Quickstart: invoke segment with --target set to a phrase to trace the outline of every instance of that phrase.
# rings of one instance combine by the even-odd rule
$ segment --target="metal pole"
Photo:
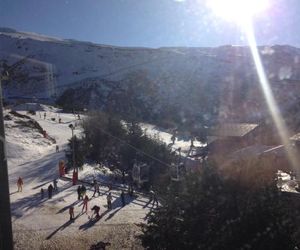
[[[7,162],[5,148],[5,134],[4,129],[3,112],[2,95],[2,91],[1,84],[2,76],[0,76],[0,250],[13,250],[13,242],[12,229],[11,218],[10,203],[9,188],[8,175]]]
[[[73,168],[75,171],[75,147],[74,138],[75,140],[74,135],[74,128],[73,127],[71,128],[72,132],[72,141],[73,155]]]

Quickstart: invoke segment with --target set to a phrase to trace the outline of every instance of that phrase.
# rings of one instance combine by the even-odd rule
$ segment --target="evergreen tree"
[[[174,156],[171,152],[171,149],[164,143],[157,138],[150,138],[144,133],[138,123],[134,122],[126,123],[118,118],[118,117],[99,112],[90,115],[83,123],[84,132],[81,139],[75,138],[76,161],[81,165],[85,158],[87,158],[95,162],[109,164],[107,165],[116,167],[123,171],[127,171],[128,173],[132,170],[133,164],[136,161],[142,164],[146,164],[150,167],[149,176],[150,185],[158,181],[160,175],[167,172],[169,164],[173,161]],[[68,155],[69,162],[72,162],[72,155]]]
[[[81,168],[85,161],[87,153],[87,148],[86,148],[83,140],[82,139],[78,139],[75,135],[73,138],[69,139],[69,143],[68,145],[70,149],[69,153],[66,155],[69,165],[69,167],[73,166],[73,139],[74,141],[74,146],[75,162],[75,166]]]
[[[296,244],[293,237],[293,233],[296,232],[294,220],[293,216],[297,217],[298,213],[290,214],[286,209],[285,199],[274,184],[250,189],[244,186],[240,186],[238,182],[231,178],[222,178],[214,168],[207,166],[199,173],[194,173],[186,177],[184,181],[174,183],[169,186],[169,192],[162,199],[162,206],[155,210],[149,215],[148,224],[144,225],[142,239],[143,245],[148,249],[168,249],[172,250],[197,249],[208,249],[217,250],[228,249],[232,250],[239,249],[257,249],[261,250],[272,249],[294,249]]]

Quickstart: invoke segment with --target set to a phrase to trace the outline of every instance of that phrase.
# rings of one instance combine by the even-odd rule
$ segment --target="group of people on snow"
[[[87,187],[83,184],[78,186],[77,191],[78,196],[78,200],[82,200],[82,208],[81,213],[88,213],[88,207],[90,199],[87,193]],[[58,191],[58,180],[54,178],[53,183],[50,183],[46,190],[41,188],[41,199],[44,199],[44,195],[45,191],[49,192],[48,193],[48,198],[51,199],[54,191]],[[107,205],[107,209],[110,210],[113,208],[112,205],[113,198],[111,190],[112,190],[112,186],[110,183],[108,193],[106,196]],[[100,184],[94,178],[92,185],[94,191],[92,197],[96,197],[95,196],[97,192],[99,197],[101,195],[100,190]],[[100,219],[100,206],[94,205],[91,209],[96,219]],[[151,190],[150,193],[150,202],[153,201],[153,205],[156,203],[158,206],[158,201],[155,192]],[[20,176],[17,181],[18,192],[22,192],[23,186],[23,180]],[[120,196],[120,200],[123,208],[126,204],[125,193],[122,189]],[[70,221],[75,219],[74,214],[74,207],[72,204],[69,208]],[[128,187],[128,196],[133,197],[134,192],[133,185],[130,184]],[[61,173],[64,166],[63,162],[60,162],[60,167]]]
[[[50,184],[47,189],[48,193],[48,198],[51,199],[53,194],[53,191],[58,191],[58,188],[57,183],[58,183],[57,179],[55,179],[53,180],[53,184],[54,185]],[[44,188],[41,188],[41,192],[40,190],[41,195],[41,199],[44,199],[44,192],[45,192]]]
[[[78,186],[77,190],[78,200],[82,200],[82,206],[81,213],[87,213],[89,209],[88,207],[90,200],[89,196],[86,194],[87,190],[84,184]],[[93,180],[92,187],[93,185],[93,190],[94,192],[92,197],[95,197],[95,194],[98,193],[98,195],[102,195],[100,193],[100,187],[99,183],[95,180]],[[96,219],[100,219],[100,206],[96,205],[94,205],[91,209],[91,210],[95,216]],[[107,209],[110,210],[112,209],[112,202],[113,198],[111,192],[109,192],[106,196],[107,205]],[[125,194],[123,190],[120,195],[120,199],[123,207],[126,205]],[[74,214],[74,206],[70,206],[69,209],[70,220],[74,220],[75,219]],[[132,191],[133,193],[133,189],[128,189]]]

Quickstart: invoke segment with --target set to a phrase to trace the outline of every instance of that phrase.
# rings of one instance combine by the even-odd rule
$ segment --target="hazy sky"
[[[125,46],[144,46],[151,47],[174,46],[215,46],[227,44],[244,44],[243,35],[237,25],[223,20],[217,17],[206,7],[205,0],[101,0],[0,0],[0,26],[14,28],[21,31],[29,31],[62,38],[70,38],[98,43]],[[272,7],[263,15],[258,16],[255,23],[257,39],[259,44],[288,44],[300,47],[300,0],[270,0]]]

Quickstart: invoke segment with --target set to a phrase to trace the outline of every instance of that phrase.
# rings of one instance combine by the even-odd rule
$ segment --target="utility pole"
[[[73,174],[72,179],[73,185],[77,185],[76,184],[78,180],[78,168],[74,165],[76,165],[75,162],[75,141],[74,132],[75,126],[72,124],[70,124],[69,127],[72,131],[72,157],[73,165],[72,163],[73,167]]]
[[[69,127],[72,131],[72,158],[73,164],[72,164],[73,166],[74,171],[75,169],[75,145],[74,138],[75,140],[74,135],[74,130],[75,128],[73,124],[70,124]]]
[[[9,191],[8,172],[6,155],[5,144],[5,134],[4,130],[3,111],[2,96],[2,92],[1,81],[8,79],[8,72],[2,72],[0,76],[0,202],[0,250],[13,250],[13,243],[12,228],[11,219],[10,200]]]

